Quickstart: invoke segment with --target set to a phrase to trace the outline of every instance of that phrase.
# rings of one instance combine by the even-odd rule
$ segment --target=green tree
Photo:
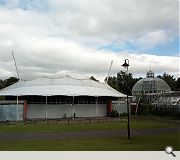
[[[0,80],[0,89],[4,88],[4,84],[3,80]]]
[[[117,87],[118,91],[119,91],[125,94],[132,95],[132,94],[131,92],[134,85],[139,79],[142,79],[140,78],[134,78],[132,77],[132,73],[130,73],[126,74],[125,72],[121,71],[117,73]]]
[[[93,76],[91,76],[90,79],[98,82],[100,81],[98,80]]]
[[[115,76],[110,77],[112,76],[110,76],[107,83],[113,88],[121,92],[122,93],[127,94],[128,92],[128,95],[131,95],[131,92],[134,85],[138,80],[142,79],[141,77],[139,78],[134,78],[132,77],[132,73],[126,74],[125,72],[121,71],[117,73],[117,77]],[[106,82],[107,78],[107,76],[104,81]]]
[[[108,83],[107,81],[108,85],[117,90],[117,77],[115,76],[111,77],[109,77],[108,79]],[[105,82],[107,78],[108,77],[106,77]]]
[[[176,91],[177,90],[176,87],[176,78],[175,80],[174,75],[167,74],[166,72],[161,76],[159,75],[158,77],[162,79],[167,82],[167,83],[170,87],[172,91]]]
[[[10,78],[3,80],[5,81],[1,80],[0,81],[0,87],[1,89],[9,86],[17,82],[19,80],[15,77],[10,77]]]
[[[179,91],[180,91],[180,78],[177,78],[176,83],[176,90]]]

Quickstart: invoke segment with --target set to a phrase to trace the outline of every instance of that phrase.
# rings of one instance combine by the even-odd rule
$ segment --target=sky
[[[4,79],[13,76],[17,76],[11,53],[13,50],[21,79],[31,79],[43,77],[57,78],[67,74],[77,78],[88,78],[92,75],[102,82],[107,75],[111,60],[113,60],[110,76],[116,75],[118,71],[123,70],[122,65],[125,59],[129,59],[129,71],[136,77],[145,77],[146,72],[151,68],[156,75],[161,75],[165,72],[179,78],[180,63],[179,56],[179,0],[90,0],[4,0],[0,0],[0,79]]]

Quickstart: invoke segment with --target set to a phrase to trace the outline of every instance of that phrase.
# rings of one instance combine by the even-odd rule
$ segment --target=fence
[[[179,115],[180,115],[180,104],[173,105],[167,104],[163,104],[165,105],[159,105],[155,107],[155,111],[153,111],[157,114],[164,115],[176,115],[174,116]]]
[[[70,118],[54,119],[46,119],[48,120],[42,119],[30,119],[25,122],[21,121],[12,121],[14,120],[8,121],[4,121],[0,123],[3,124],[16,124],[20,123],[29,124],[50,124],[61,125],[65,125],[82,124],[96,124],[101,123],[120,122],[127,121],[126,119],[122,119],[118,117],[118,118],[109,117],[105,117],[99,118],[93,117],[95,118]]]

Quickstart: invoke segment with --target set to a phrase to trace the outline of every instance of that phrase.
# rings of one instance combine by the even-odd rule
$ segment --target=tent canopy
[[[98,82],[90,79],[78,79],[71,77],[67,75],[67,76],[62,77],[57,79],[53,78],[44,78],[26,81],[22,80],[20,80],[14,84],[8,87],[1,90],[0,91],[0,96],[25,96],[29,95],[48,96],[60,95],[65,96],[93,96],[98,97],[102,96],[121,97],[125,97],[127,96],[123,94],[114,89],[107,84]]]

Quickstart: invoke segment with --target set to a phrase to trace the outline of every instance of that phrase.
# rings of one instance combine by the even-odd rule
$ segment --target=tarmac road
[[[0,141],[10,141],[29,140],[53,140],[68,139],[72,139],[93,138],[97,138],[116,137],[127,137],[127,130],[121,129],[123,130],[105,130],[87,131],[80,131],[62,132],[42,132],[24,133],[0,133]],[[180,128],[178,127],[174,128],[160,128],[142,129],[132,129],[131,131],[131,135],[132,137],[141,136],[146,136],[161,135],[169,133],[175,133],[179,134],[180,132]]]

